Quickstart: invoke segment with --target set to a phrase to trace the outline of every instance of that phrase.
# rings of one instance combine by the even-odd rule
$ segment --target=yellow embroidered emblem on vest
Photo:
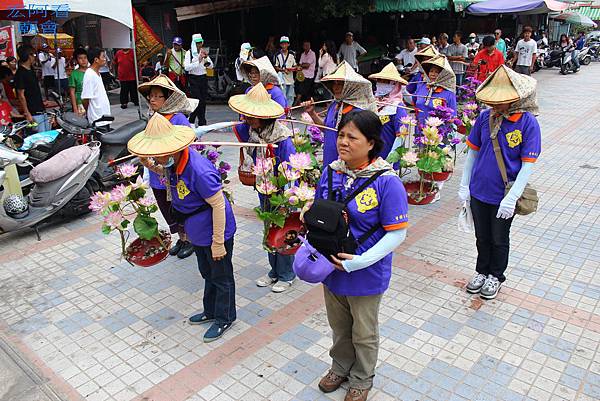
[[[365,213],[365,212],[374,208],[378,206],[377,194],[373,188],[367,188],[356,196],[355,201],[356,199],[357,208],[360,213]]]
[[[438,107],[443,106],[444,100],[445,99],[439,98],[433,98],[432,101],[432,103],[434,107]]]
[[[509,146],[511,148],[513,148],[517,146],[522,143],[522,134],[520,130],[515,130],[506,134],[506,138]]]
[[[179,180],[176,186],[177,191],[179,199],[182,200],[190,193],[189,189],[188,189],[183,180]]]
[[[381,124],[383,125],[390,121],[390,116],[388,115],[381,115],[380,118]]]

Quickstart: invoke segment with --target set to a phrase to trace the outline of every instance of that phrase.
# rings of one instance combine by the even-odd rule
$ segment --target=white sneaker
[[[256,280],[255,282],[258,287],[267,287],[277,282],[277,279],[269,277],[270,276],[266,275]]]
[[[485,281],[485,282],[481,288],[480,293],[481,298],[490,300],[496,298],[502,284],[495,276],[489,275]]]
[[[273,285],[272,290],[272,292],[279,293],[281,293],[287,290],[292,287],[293,281],[294,280],[290,281],[279,281]]]
[[[476,273],[466,286],[466,291],[469,293],[474,294],[479,293],[486,280],[486,276],[484,274]]]

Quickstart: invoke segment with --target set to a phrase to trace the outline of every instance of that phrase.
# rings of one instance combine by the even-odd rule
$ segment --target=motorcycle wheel
[[[566,67],[564,64],[561,64],[560,69],[560,74],[565,75],[567,74]]]
[[[591,62],[591,58],[590,56],[586,56],[581,62],[582,65],[589,65]]]

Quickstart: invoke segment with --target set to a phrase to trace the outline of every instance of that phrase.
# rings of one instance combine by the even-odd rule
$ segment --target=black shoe
[[[184,259],[188,257],[194,253],[194,247],[190,242],[186,241],[182,244],[181,248],[177,254],[177,258]]]
[[[183,245],[184,241],[180,240],[178,240],[175,245],[171,247],[169,251],[169,255],[173,256],[178,254],[181,249]]]
[[[127,105],[123,105],[123,103],[120,107],[122,108],[120,109],[127,109]]]

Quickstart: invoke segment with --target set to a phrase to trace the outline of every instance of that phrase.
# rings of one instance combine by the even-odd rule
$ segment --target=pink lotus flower
[[[115,212],[109,212],[104,218],[104,223],[108,226],[113,229],[121,229],[122,227],[121,223],[125,220],[121,212],[117,211]]]
[[[425,124],[430,126],[433,127],[438,127],[442,125],[443,123],[443,122],[440,118],[436,117],[429,117],[425,120]]]
[[[297,196],[293,195],[288,198],[288,200],[289,204],[293,206],[298,204],[299,202],[299,198]]]
[[[131,190],[134,190],[142,188],[143,189],[147,189],[148,187],[148,186],[141,176],[136,177],[136,181],[134,183],[130,184],[131,188]]]
[[[107,192],[96,192],[90,199],[89,209],[95,212],[103,212],[107,208],[110,203],[111,199],[111,194]]]
[[[113,188],[113,189],[110,194],[111,198],[112,201],[116,202],[120,202],[124,200],[129,194],[131,190],[131,187],[126,187],[125,185],[121,184]]]
[[[134,176],[137,172],[137,168],[135,165],[127,163],[128,164],[123,164],[117,167],[117,174],[123,178],[129,178]]]
[[[309,153],[302,152],[300,153],[293,154],[289,156],[290,159],[289,164],[295,169],[302,171],[309,170],[313,168],[312,161]]]
[[[273,170],[273,162],[271,158],[262,158],[258,157],[255,162],[253,168],[253,173],[257,176],[264,176],[269,173]]]
[[[292,186],[284,191],[284,196],[288,198],[289,198],[292,196],[296,195],[296,191],[297,187],[296,186]]]
[[[415,165],[418,160],[418,155],[414,152],[408,152],[403,156],[403,160],[410,166]]]
[[[283,174],[287,181],[294,181],[300,178],[301,174],[297,169],[291,168],[288,162],[284,162],[279,164],[278,169],[281,174]]]
[[[306,182],[302,182],[298,188],[296,190],[296,196],[302,201],[312,201],[314,198],[315,194],[315,190],[314,188],[309,186]]]
[[[144,197],[138,200],[137,203],[145,207],[147,207],[151,206],[155,204],[155,200],[152,198],[148,196],[144,196]]]
[[[277,187],[269,180],[262,180],[262,182],[258,183],[257,182],[256,188],[258,192],[265,195],[269,195],[277,191]]]
[[[307,112],[303,112],[300,117],[300,120],[305,122],[312,123],[313,123],[313,121],[309,114]]]
[[[405,125],[415,126],[416,124],[416,120],[413,118],[409,116],[406,116],[401,118],[401,123]]]

